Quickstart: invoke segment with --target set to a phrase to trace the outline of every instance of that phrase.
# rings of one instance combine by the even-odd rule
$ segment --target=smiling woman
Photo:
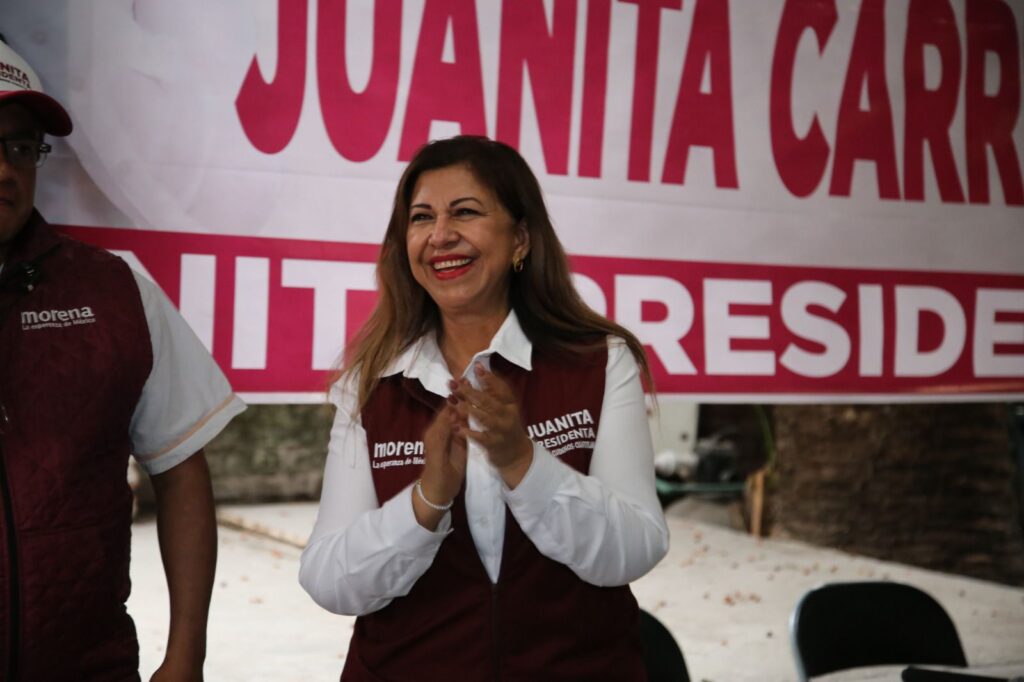
[[[529,234],[523,221],[516,222],[488,188],[480,183],[468,167],[459,165],[424,172],[414,187],[406,240],[410,268],[415,279],[437,305],[443,319],[442,327],[450,327],[471,315],[472,325],[496,331],[508,313],[508,287],[512,263],[523,261],[529,251]]]
[[[337,408],[318,519],[302,559],[299,582],[327,610],[358,616],[342,680],[417,679],[645,679],[637,627],[639,610],[627,584],[650,570],[666,553],[669,539],[654,488],[653,456],[640,377],[648,374],[641,345],[629,332],[587,308],[572,286],[566,257],[551,225],[536,178],[516,150],[485,138],[463,136],[423,146],[402,176],[378,264],[378,301],[330,395]]]

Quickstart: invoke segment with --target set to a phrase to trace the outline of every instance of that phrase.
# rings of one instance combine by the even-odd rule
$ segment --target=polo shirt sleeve
[[[133,272],[139,289],[151,338],[153,365],[133,415],[130,427],[134,456],[149,475],[163,473],[185,460],[212,440],[234,417],[245,409],[245,405],[234,393],[226,378],[209,353],[177,310],[155,283]]]

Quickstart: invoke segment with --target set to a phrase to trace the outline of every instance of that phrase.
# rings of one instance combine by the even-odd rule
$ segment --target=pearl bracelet
[[[415,487],[417,493],[422,502],[432,509],[440,511],[448,511],[453,507],[454,500],[449,501],[447,504],[443,505],[436,504],[428,500],[424,494],[422,488],[421,480],[417,480]]]

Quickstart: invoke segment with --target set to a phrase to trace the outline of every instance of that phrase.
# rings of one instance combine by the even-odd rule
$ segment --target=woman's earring
[[[525,266],[525,263],[523,259],[518,257],[515,257],[512,262],[512,268],[514,272],[518,273],[522,272]]]

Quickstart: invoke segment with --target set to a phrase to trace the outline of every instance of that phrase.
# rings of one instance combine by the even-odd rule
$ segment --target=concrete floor
[[[670,514],[671,547],[669,555],[649,574],[632,585],[640,605],[658,616],[674,634],[685,654],[691,680],[717,682],[779,682],[795,678],[787,630],[788,615],[801,594],[822,582],[889,578],[926,589],[944,605],[957,624],[970,664],[980,665],[1024,661],[1024,590],[858,557],[795,542],[754,539],[744,533]],[[220,508],[220,553],[210,621],[206,678],[212,682],[338,680],[354,619],[332,615],[318,608],[297,584],[298,556],[315,518],[315,503]],[[139,629],[143,679],[160,664],[166,637],[167,598],[153,520],[141,520],[134,527],[132,576],[134,589],[128,605]]]

